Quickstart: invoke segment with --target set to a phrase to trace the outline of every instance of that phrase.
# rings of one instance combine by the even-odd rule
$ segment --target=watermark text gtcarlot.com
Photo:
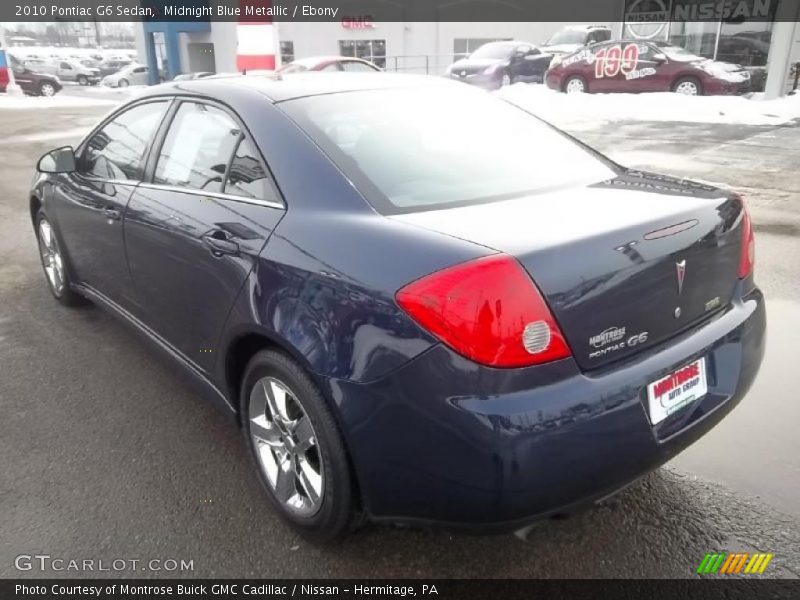
[[[146,559],[130,558],[98,559],[90,558],[74,558],[56,557],[45,554],[37,554],[33,555],[21,554],[16,557],[14,563],[15,568],[20,571],[85,572],[120,572],[131,571],[178,572],[194,571],[194,560],[163,558]]]

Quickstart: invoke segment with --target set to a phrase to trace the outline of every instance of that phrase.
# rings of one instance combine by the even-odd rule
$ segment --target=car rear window
[[[305,97],[279,104],[338,166],[377,210],[384,214],[411,212],[493,201],[573,186],[600,182],[616,176],[611,164],[532,115],[483,91],[455,85],[428,88],[371,90]]]

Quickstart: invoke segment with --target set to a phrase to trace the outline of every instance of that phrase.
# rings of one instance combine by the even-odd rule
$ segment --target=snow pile
[[[110,98],[106,99],[81,97],[59,94],[49,97],[18,95],[10,95],[3,93],[0,96],[0,110],[7,109],[35,109],[58,108],[93,106],[110,106],[118,104],[121,98]]]
[[[800,118],[800,95],[789,96],[773,100],[763,100],[761,94],[755,94],[750,98],[739,96],[690,96],[666,92],[662,93],[568,94],[554,91],[543,85],[516,84],[502,89],[496,93],[501,97],[555,124],[577,121],[608,121],[617,120],[713,123],[751,125],[778,125]]]

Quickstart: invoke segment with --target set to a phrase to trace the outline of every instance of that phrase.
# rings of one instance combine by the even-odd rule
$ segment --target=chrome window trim
[[[181,193],[199,196],[246,203],[271,208],[284,209],[285,205],[279,202],[271,201],[228,194],[198,190],[193,188],[151,183],[140,183],[137,187],[148,189]]]

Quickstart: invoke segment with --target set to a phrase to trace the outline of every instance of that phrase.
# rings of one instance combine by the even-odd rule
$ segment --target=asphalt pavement
[[[0,577],[83,576],[304,577],[692,577],[705,553],[715,551],[761,551],[775,554],[764,576],[800,577],[800,438],[797,434],[800,373],[795,360],[800,314],[800,181],[797,170],[800,129],[628,123],[582,123],[574,133],[624,162],[733,185],[744,190],[751,204],[757,235],[757,279],[768,296],[769,336],[767,355],[760,377],[747,398],[721,425],[668,465],[598,507],[564,520],[546,520],[516,535],[481,537],[387,526],[370,526],[333,547],[317,547],[300,539],[270,510],[256,481],[238,431],[186,385],[173,366],[129,328],[98,308],[63,309],[48,295],[28,214],[28,191],[37,157],[50,148],[75,141],[108,107],[96,106],[0,111],[0,324],[0,533]],[[109,572],[17,571],[16,556],[37,554],[68,559],[162,559],[192,561],[193,569],[182,572],[128,570]]]

